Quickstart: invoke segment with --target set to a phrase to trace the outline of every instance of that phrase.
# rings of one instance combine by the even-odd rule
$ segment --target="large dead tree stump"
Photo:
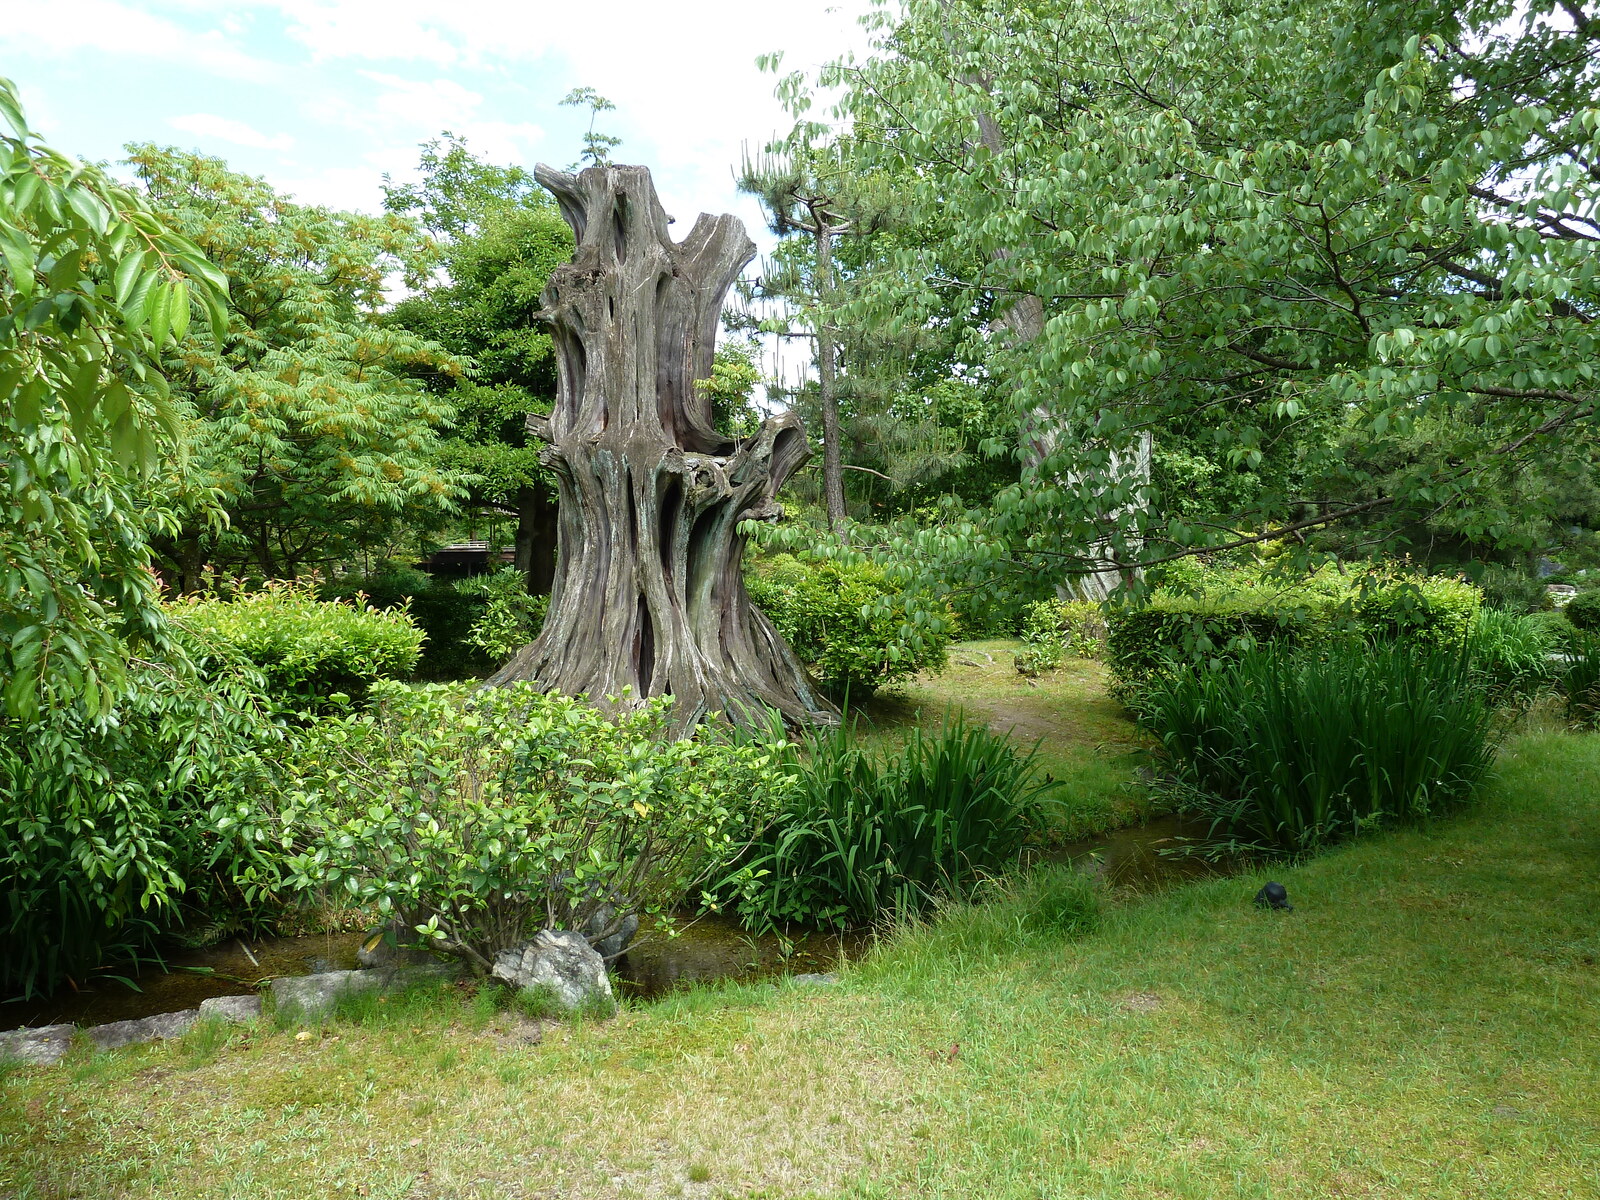
[[[736,441],[714,431],[710,405],[694,385],[710,374],[722,304],[727,290],[756,250],[736,217],[701,215],[683,242],[674,243],[648,171],[636,166],[595,166],[575,176],[540,165],[535,178],[555,196],[578,241],[572,262],[555,270],[544,293],[541,319],[551,330],[558,357],[558,394],[550,418],[530,418],[530,430],[546,442],[541,458],[559,480],[558,555],[549,609],[541,635],[491,678],[492,685],[528,680],[603,704],[630,688],[633,698],[671,695],[680,731],[712,710],[735,717],[770,706],[793,724],[836,721],[837,713],[814,689],[784,640],[751,602],[742,583],[740,521],[780,517],[775,492],[811,454],[800,420],[789,412],[768,419],[754,437]]]

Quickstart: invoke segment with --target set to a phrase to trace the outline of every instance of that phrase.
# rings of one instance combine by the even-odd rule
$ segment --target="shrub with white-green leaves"
[[[335,892],[400,920],[438,949],[485,973],[498,953],[544,928],[581,929],[596,941],[615,931],[628,914],[664,920],[706,880],[739,857],[782,805],[795,781],[779,755],[782,741],[729,740],[707,729],[679,741],[667,738],[669,699],[656,699],[622,715],[608,716],[578,700],[523,684],[472,691],[461,685],[375,685],[371,710],[320,722],[305,734],[295,771],[298,783],[283,813],[283,836],[300,849],[288,863],[293,880],[302,889]],[[597,929],[589,921],[609,905],[612,915]]]

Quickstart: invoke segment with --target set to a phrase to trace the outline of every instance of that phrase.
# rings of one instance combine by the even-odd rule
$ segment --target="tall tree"
[[[137,193],[40,143],[28,127],[11,81],[0,78],[0,456],[7,482],[0,504],[0,712],[24,722],[53,707],[73,709],[91,722],[105,719],[123,697],[129,645],[161,640],[164,630],[147,539],[150,528],[170,527],[174,514],[152,491],[163,471],[183,474],[182,420],[158,364],[164,353],[190,354],[199,331],[189,328],[193,305],[210,318],[207,336],[215,339],[226,325],[227,281],[196,245],[161,223]]]
[[[993,346],[987,364],[1015,395],[1020,420],[1046,412],[1073,435],[1025,470],[1024,485],[1002,496],[988,528],[1031,570],[1089,574],[1195,552],[1361,521],[1376,535],[1399,531],[1398,511],[1414,502],[1454,513],[1461,528],[1487,542],[1520,536],[1498,498],[1506,481],[1559,440],[1590,439],[1596,394],[1597,226],[1596,18],[1593,3],[1311,3],[1306,0],[1175,0],[1024,6],[981,0],[910,0],[873,61],[833,70],[865,169],[895,173],[904,217],[928,235],[897,247],[896,270],[879,272],[875,312],[885,324],[918,325],[955,289],[1041,310],[1038,334]],[[1255,473],[1258,487],[1217,490],[1230,506],[1202,515],[1185,506],[1159,460],[1148,483],[1124,467],[1148,433],[1171,429],[1225,472]],[[1378,479],[1346,446],[1407,436],[1424,420],[1450,441],[1445,451]]]
[[[224,508],[228,521],[219,527],[195,507],[158,544],[189,589],[206,565],[283,577],[348,561],[365,550],[385,551],[413,525],[439,520],[464,493],[461,476],[437,464],[437,435],[453,419],[452,407],[410,378],[417,368],[459,372],[461,365],[436,344],[376,321],[386,274],[413,255],[416,229],[398,216],[370,217],[295,204],[260,180],[230,172],[221,160],[140,144],[130,148],[130,163],[151,207],[223,268],[229,283],[228,325],[219,335],[203,329],[164,362],[186,416],[185,436],[199,480]]]
[[[809,329],[816,349],[818,407],[821,418],[823,450],[823,494],[830,530],[842,534],[847,517],[844,492],[842,446],[837,377],[837,336],[832,324],[837,288],[834,260],[836,241],[853,229],[840,201],[840,157],[836,150],[818,142],[825,130],[811,123],[802,123],[785,139],[770,144],[762,156],[744,161],[739,180],[740,189],[757,196],[764,206],[772,232],[780,238],[800,233],[806,240],[806,255],[779,255],[763,269],[761,296],[786,301]]]

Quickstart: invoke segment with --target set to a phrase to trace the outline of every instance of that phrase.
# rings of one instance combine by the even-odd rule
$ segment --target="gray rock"
[[[363,968],[382,968],[432,965],[439,961],[437,957],[421,947],[406,943],[415,940],[417,935],[405,922],[397,920],[370,930],[357,951],[357,960]]]
[[[627,914],[616,931],[605,938],[595,939],[614,921],[616,908],[608,902],[596,910],[585,924],[583,932],[599,955],[604,959],[614,958],[625,952],[634,940],[640,924],[638,916],[632,913]]]
[[[293,1010],[303,1017],[317,1017],[328,1011],[339,997],[373,991],[397,991],[426,980],[451,978],[460,972],[454,964],[435,963],[427,966],[332,971],[304,976],[281,977],[272,981],[270,986],[276,1007],[281,1010]]]
[[[790,977],[792,983],[799,985],[822,986],[833,985],[839,983],[839,977],[833,973],[800,973]]]
[[[34,1065],[51,1065],[60,1061],[69,1050],[75,1027],[69,1023],[41,1027],[17,1029],[0,1035],[0,1062],[19,1062]]]
[[[572,931],[543,930],[530,941],[502,952],[496,958],[492,974],[517,989],[533,989],[547,993],[553,1003],[566,1011],[615,1011],[615,1001],[602,957],[581,933]]]
[[[85,1034],[99,1049],[111,1049],[156,1040],[182,1036],[199,1019],[199,1009],[191,1009],[177,1012],[164,1013],[146,1018],[116,1022],[89,1028]]]
[[[248,1023],[259,1019],[262,1013],[262,998],[258,995],[239,995],[210,998],[202,1001],[199,1007],[200,1019],[216,1018],[235,1023]]]

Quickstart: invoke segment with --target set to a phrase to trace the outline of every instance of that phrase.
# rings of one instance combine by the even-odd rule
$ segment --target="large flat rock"
[[[176,1012],[165,1013],[145,1018],[116,1022],[89,1028],[85,1034],[95,1046],[101,1049],[112,1049],[134,1044],[181,1036],[193,1026],[200,1016],[198,1008]]]
[[[199,1007],[200,1019],[217,1018],[235,1023],[247,1023],[259,1019],[262,1013],[263,1002],[259,995],[238,995],[210,998],[202,1001]]]
[[[51,1065],[59,1061],[69,1051],[75,1028],[71,1023],[20,1029],[0,1034],[0,1062],[20,1062],[35,1065]]]
[[[459,969],[451,963],[377,969],[344,970],[274,979],[270,985],[276,1007],[281,1011],[293,1010],[306,1017],[318,1016],[328,1011],[340,997],[374,991],[397,991],[426,980],[447,979],[459,975]]]

